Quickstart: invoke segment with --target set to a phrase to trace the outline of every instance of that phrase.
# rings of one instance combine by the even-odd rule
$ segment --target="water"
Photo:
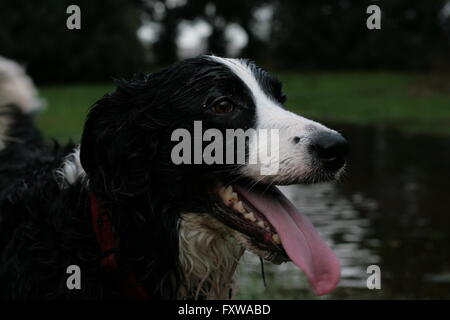
[[[351,153],[347,173],[340,182],[319,184],[307,186],[291,186],[281,188],[296,206],[306,214],[339,258],[342,266],[342,279],[337,289],[332,293],[319,299],[446,299],[450,297],[450,136],[405,135],[389,129],[377,127],[353,127],[333,126],[343,133],[351,143]],[[239,289],[237,298],[286,299],[315,298],[309,290],[305,276],[291,262],[277,266],[268,262],[264,263],[267,287],[262,282],[260,260],[252,254],[246,254],[239,270]],[[371,290],[367,288],[367,266],[377,264],[381,270],[381,290]]]

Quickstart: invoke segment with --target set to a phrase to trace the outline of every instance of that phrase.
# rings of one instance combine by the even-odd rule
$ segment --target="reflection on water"
[[[294,204],[307,215],[340,259],[342,267],[342,278],[337,290],[322,298],[360,298],[364,299],[419,298],[450,298],[450,137],[407,135],[381,128],[334,126],[348,138],[352,146],[347,175],[338,183],[325,183],[307,186],[291,186],[281,188]],[[246,254],[240,268],[238,298],[279,298],[292,299],[313,298],[304,275],[291,263],[276,265],[264,263],[267,288],[263,283],[259,258],[251,254]],[[372,264],[380,265],[382,284],[381,290],[369,290],[366,286],[367,277],[366,268]]]

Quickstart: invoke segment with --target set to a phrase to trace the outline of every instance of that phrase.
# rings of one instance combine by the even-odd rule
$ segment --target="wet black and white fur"
[[[57,146],[44,144],[35,125],[33,115],[38,105],[33,98],[21,100],[20,95],[34,95],[34,86],[21,93],[20,78],[30,84],[23,72],[13,73],[10,69],[21,70],[19,66],[7,60],[0,60],[0,182],[0,299],[26,298],[33,299],[77,298],[94,299],[123,297],[116,280],[132,270],[144,285],[153,299],[228,298],[232,295],[234,271],[244,250],[248,249],[270,260],[270,254],[252,244],[247,236],[220,222],[211,212],[211,195],[214,179],[242,178],[252,182],[279,184],[304,183],[336,178],[342,170],[324,170],[310,150],[310,140],[318,133],[336,134],[333,130],[286,110],[283,105],[285,99],[280,82],[249,61],[208,56],[202,56],[177,63],[157,73],[139,76],[129,81],[119,81],[116,90],[97,101],[87,116],[80,145]],[[204,129],[217,128],[222,131],[228,128],[278,128],[280,133],[280,162],[279,175],[261,177],[258,165],[173,165],[170,156],[172,144],[170,137],[175,128],[192,129],[193,120],[202,120]],[[94,193],[102,209],[109,213],[117,240],[120,269],[111,275],[100,267],[101,252],[91,223],[90,197]],[[66,268],[70,265],[78,265],[82,271],[82,290],[68,290]],[[217,113],[208,106],[222,97],[233,103],[233,112]]]

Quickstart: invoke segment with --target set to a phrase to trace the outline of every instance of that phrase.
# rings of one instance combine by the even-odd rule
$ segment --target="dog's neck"
[[[232,296],[234,285],[233,278],[239,260],[243,254],[244,250],[233,235],[236,233],[209,215],[202,213],[184,213],[180,219],[179,232],[179,258],[182,282],[177,297],[181,299],[196,299],[200,298],[211,299],[227,299]],[[66,187],[79,179],[85,178],[85,173],[80,162],[80,151],[79,147],[66,157],[62,167],[58,169],[56,173],[59,178],[62,187]]]
[[[206,214],[191,213],[187,213],[182,215],[180,223],[179,241],[180,249],[180,264],[182,275],[182,284],[178,296],[181,299],[192,298],[196,299],[200,298],[209,299],[228,299],[232,298],[234,290],[234,276],[239,260],[243,254],[244,250],[232,236],[230,230],[215,219]]]

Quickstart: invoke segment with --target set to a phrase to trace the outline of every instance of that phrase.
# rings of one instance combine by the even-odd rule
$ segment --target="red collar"
[[[90,196],[90,207],[92,223],[98,243],[104,257],[102,259],[100,264],[102,268],[109,272],[119,271],[118,257],[116,253],[117,249],[116,241],[110,219],[107,213],[100,211],[98,201],[94,194]],[[125,297],[133,299],[150,299],[148,292],[142,284],[138,282],[136,275],[132,272],[128,272],[128,273],[120,275],[117,280],[118,287]]]

